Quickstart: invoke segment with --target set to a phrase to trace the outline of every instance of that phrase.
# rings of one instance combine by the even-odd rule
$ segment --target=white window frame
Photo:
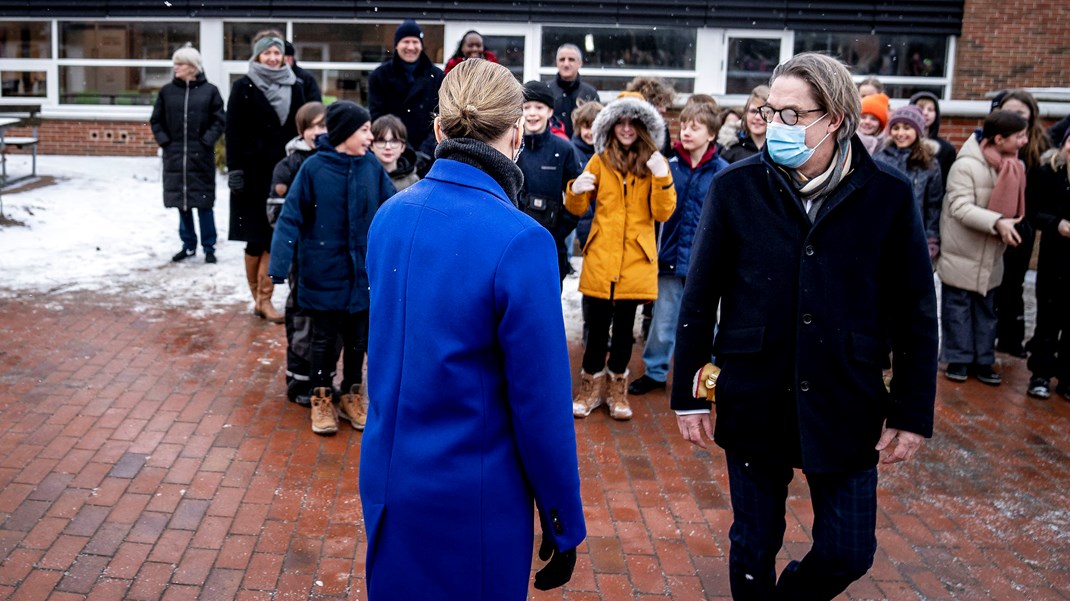
[[[15,19],[11,22],[46,22],[50,24],[50,58],[6,58],[0,59],[0,71],[22,72],[27,71],[42,71],[46,73],[46,95],[42,97],[6,97],[0,96],[0,107],[6,104],[29,104],[40,103],[44,105],[55,105],[58,98],[58,68],[56,62],[58,48],[56,19],[38,19],[28,18],[26,19]]]
[[[478,31],[482,36],[522,36],[524,40],[524,52],[523,81],[539,79],[539,53],[541,46],[541,25],[532,23],[484,22],[460,22],[446,21],[444,25],[444,62],[440,65],[443,69],[452,56],[452,52],[460,41],[463,34],[470,30]]]

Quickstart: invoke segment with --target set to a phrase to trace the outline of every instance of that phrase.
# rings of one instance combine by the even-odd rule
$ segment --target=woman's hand
[[[596,179],[594,175],[588,171],[585,171],[574,180],[571,186],[571,191],[575,194],[581,194],[595,190],[595,185]]]
[[[651,156],[646,163],[647,166],[655,177],[666,177],[669,173],[669,167],[667,162],[663,155],[659,151],[655,151]]]
[[[1060,235],[1064,237],[1070,237],[1070,221],[1063,219],[1058,223],[1057,230]]]
[[[1022,219],[1022,217],[1016,218],[1002,218],[997,221],[995,225],[995,229],[997,234],[1005,244],[1016,248],[1021,242],[1021,238],[1015,227]]]

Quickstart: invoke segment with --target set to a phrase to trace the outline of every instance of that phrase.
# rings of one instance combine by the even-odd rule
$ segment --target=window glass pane
[[[634,78],[626,77],[595,75],[583,75],[582,81],[591,85],[601,91],[624,91],[628,83]],[[688,78],[661,78],[665,81],[672,85],[674,90],[677,94],[694,92],[694,79]]]
[[[368,77],[371,72],[352,70],[316,70],[312,72],[317,78],[321,84],[323,95],[323,103],[328,104],[337,100],[349,100],[366,107],[368,103]]]
[[[145,105],[152,105],[160,88],[173,79],[173,70],[169,67],[102,67],[60,66],[60,104]]]
[[[287,24],[279,22],[275,23],[265,22],[224,22],[224,60],[239,60],[248,61],[252,56],[252,40],[259,31],[274,29],[285,35]]]
[[[898,84],[891,84],[885,83],[885,93],[892,98],[909,98],[914,94],[921,91],[926,91],[931,92],[939,98],[944,98],[945,86],[939,85]]]
[[[46,97],[46,71],[2,71],[0,75],[0,84],[2,88],[0,96],[5,97]]]
[[[378,63],[387,60],[393,53],[393,37],[397,26],[393,24],[361,24],[333,22],[329,23],[295,23],[293,27],[293,40],[298,61],[337,62],[363,62]],[[424,51],[433,62],[442,63],[444,26],[439,25],[421,25],[424,35]]]
[[[525,37],[521,35],[485,35],[484,40],[485,49],[491,51],[502,65],[507,67],[519,81],[523,81],[525,50]]]
[[[61,29],[60,58],[135,59],[146,59],[169,60],[175,50],[188,42],[197,47],[199,43],[199,24],[195,22],[179,23],[146,22],[129,23],[107,21],[83,23],[64,22],[60,24]]]
[[[948,37],[938,35],[901,35],[816,32],[796,32],[794,52],[814,51],[832,54],[845,61],[853,74],[866,75],[883,75],[921,77],[945,77],[946,71]]]
[[[726,93],[731,94],[749,94],[755,86],[768,84],[770,75],[779,62],[781,40],[774,39],[729,38],[727,53],[728,57],[728,64],[726,84]]]
[[[696,30],[689,28],[650,28],[636,29],[614,28],[583,28],[543,27],[543,34],[541,62],[543,66],[555,66],[557,48],[564,43],[574,44],[582,50],[585,66],[594,67],[641,69],[673,69],[690,70],[695,68],[695,56]]]
[[[14,21],[0,24],[0,58],[51,58],[51,23],[47,21],[21,22]]]

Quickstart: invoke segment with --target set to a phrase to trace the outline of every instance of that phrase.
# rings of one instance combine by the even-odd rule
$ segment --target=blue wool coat
[[[937,365],[937,322],[935,292],[924,230],[907,181],[876,166],[857,137],[852,140],[853,170],[825,200],[812,224],[786,175],[769,157],[768,150],[732,165],[716,177],[701,216],[681,306],[674,369],[689,381],[708,359],[720,302],[720,323],[713,349],[722,372],[717,384],[715,439],[718,445],[745,459],[787,461],[811,473],[850,472],[875,466],[879,455],[874,449],[884,425],[928,437],[932,435]],[[671,407],[676,410],[709,409],[709,402],[692,398],[690,386],[673,386]],[[891,352],[894,375],[889,393],[881,374]]]
[[[368,229],[379,205],[395,193],[393,183],[379,162],[370,152],[360,157],[343,154],[331,148],[325,134],[317,138],[318,151],[303,163],[287,194],[272,240],[269,273],[273,278],[286,278],[297,244],[298,266],[297,296],[304,310],[355,312],[368,310],[368,282],[365,267]]]
[[[368,370],[369,416],[361,445],[360,492],[368,540],[366,568],[369,597],[372,601],[426,599],[466,601],[517,601],[526,600],[533,548],[533,504],[537,502],[557,549],[574,549],[585,537],[571,403],[571,377],[561,308],[553,239],[545,229],[514,207],[499,185],[480,169],[452,160],[438,159],[425,179],[402,191],[380,209],[370,230],[367,266],[371,287]]]
[[[727,162],[719,157],[711,144],[712,154],[708,153],[697,167],[691,168],[689,154],[678,146],[675,155],[670,161],[670,167],[677,196],[677,204],[674,213],[661,227],[659,257],[659,275],[667,275],[686,276],[690,261],[691,249],[704,202],[715,175],[728,166]]]

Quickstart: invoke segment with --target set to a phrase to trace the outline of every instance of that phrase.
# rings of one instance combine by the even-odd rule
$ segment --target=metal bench
[[[39,140],[38,128],[41,120],[39,116],[41,107],[35,104],[0,104],[0,188],[25,179],[36,177],[36,169],[37,147]],[[31,170],[29,174],[10,179],[7,172],[7,157],[8,147],[20,149],[31,148]],[[9,136],[4,132],[10,127],[32,127],[32,132],[30,136]]]

